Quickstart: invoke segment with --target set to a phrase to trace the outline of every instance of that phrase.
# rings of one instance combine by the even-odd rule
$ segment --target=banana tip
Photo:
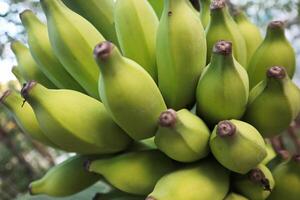
[[[12,91],[10,90],[6,90],[2,95],[0,98],[0,103],[3,103],[7,97],[11,94]]]
[[[290,153],[286,150],[280,150],[278,153],[279,156],[284,160],[288,160],[290,157]]]
[[[214,47],[213,52],[219,54],[226,55],[230,55],[232,52],[232,42],[223,40],[221,40],[217,42]]]
[[[90,171],[90,167],[92,162],[90,161],[92,160],[86,160],[85,162],[84,160],[83,166],[86,171]]]
[[[210,9],[213,10],[221,9],[225,7],[226,5],[226,0],[213,0],[210,6]]]
[[[262,170],[258,169],[260,168],[254,168],[256,169],[252,169],[249,173],[249,175],[248,175],[250,180],[255,183],[261,184],[263,186],[264,190],[269,191],[271,191],[269,180],[265,177],[265,175]]]
[[[272,78],[278,79],[282,79],[285,78],[286,74],[286,71],[284,67],[280,66],[274,66],[270,68],[269,68],[267,72],[267,77]]]
[[[171,109],[168,109],[168,110],[162,113],[161,114],[159,118],[159,125],[163,127],[173,127],[176,123],[177,114],[175,110]]]
[[[236,127],[233,123],[228,120],[224,120],[226,121],[222,121],[218,123],[217,128],[217,134],[221,137],[233,136],[234,135],[236,131]]]
[[[276,21],[271,21],[268,25],[269,28],[284,28],[285,24],[284,22],[279,20],[274,20]]]
[[[148,196],[145,200],[158,200],[152,196]]]
[[[27,82],[25,85],[24,83],[22,90],[21,88],[21,93],[22,97],[26,100],[28,98],[30,90],[38,83],[35,81],[31,81]]]
[[[94,55],[95,59],[107,60],[106,59],[110,56],[112,49],[113,51],[114,46],[111,42],[107,41],[106,41],[99,43],[94,49]]]
[[[28,191],[30,195],[34,195],[33,191],[32,190],[32,185],[31,183],[28,187]]]
[[[28,14],[33,12],[29,9],[26,9],[22,11],[19,15],[20,19],[22,19],[28,12]]]

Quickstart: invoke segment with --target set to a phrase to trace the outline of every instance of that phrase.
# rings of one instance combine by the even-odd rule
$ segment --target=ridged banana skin
[[[4,107],[11,115],[13,117],[17,124],[19,128],[34,139],[44,144],[52,147],[57,148],[57,146],[53,142],[49,140],[40,128],[34,113],[32,109],[29,104],[25,102],[23,105],[23,101],[22,96],[15,91],[9,90],[8,91],[4,93],[0,100],[0,102]]]
[[[118,46],[118,41],[115,29],[114,14],[114,8],[115,4],[114,0],[79,0],[63,0],[64,4],[66,5],[75,12],[79,14],[93,24],[96,29],[108,40],[112,42]]]
[[[55,84],[57,88],[78,90],[76,91],[84,92],[84,90],[71,76],[65,69],[54,54],[49,40],[47,26],[41,22],[33,12],[29,10],[25,10],[27,11],[22,12],[20,16],[22,22],[24,26],[27,31],[29,48],[32,56],[36,62],[41,71]]]
[[[249,199],[241,195],[235,193],[231,193],[223,200],[249,200]]]
[[[244,12],[241,11],[235,15],[234,14],[234,18],[241,33],[245,40],[247,49],[247,68],[251,58],[257,49],[260,45],[262,43],[263,39],[262,35],[258,27],[250,21]]]
[[[117,0],[116,2],[114,14],[115,18],[115,26],[121,50],[124,56],[129,58],[135,61],[143,67],[151,76],[157,83],[157,76],[156,53],[156,35],[158,27],[159,22],[155,12],[147,0]]]
[[[103,37],[92,24],[82,17],[69,9],[59,0],[40,0],[42,6],[47,18],[48,30],[50,41],[54,52],[57,57],[64,66],[65,68],[84,89],[91,96],[99,100],[99,97],[97,87],[98,84],[99,70],[93,58],[93,49],[98,42],[105,41]]]
[[[145,151],[141,151],[122,154],[111,158],[106,159],[102,159],[91,162],[89,166],[89,171],[97,173],[101,175],[111,184],[115,187],[120,190],[131,194],[142,195],[146,195],[150,193],[153,189],[156,183],[161,177],[175,169],[175,165],[174,162],[158,150],[147,150]]]
[[[214,44],[219,41],[222,40],[230,41],[233,43],[234,55],[234,56],[239,63],[245,68],[247,67],[247,51],[245,39],[243,37],[236,23],[233,19],[229,13],[227,6],[224,6],[226,7],[216,10],[211,10],[211,18],[210,22],[206,28],[207,51],[207,63],[209,63],[211,57],[211,53],[213,49]]]
[[[26,81],[23,77],[21,73],[20,67],[16,66],[13,66],[11,70],[11,71],[14,75],[20,84],[20,85],[24,85],[22,84],[26,83]]]
[[[159,18],[161,17],[163,10],[164,4],[164,0],[148,0],[148,2],[149,2],[156,13],[156,14],[158,17]]]
[[[121,128],[114,123],[106,111],[102,103],[88,96],[76,91],[68,90],[50,90],[36,83],[29,91],[27,101],[32,107],[37,118],[41,128],[48,138],[49,138],[63,149],[70,152],[74,152],[82,154],[103,154],[119,152],[127,148],[131,140]]]
[[[31,80],[35,80],[44,85],[45,87],[50,88],[56,88],[56,87],[46,76],[40,69],[37,65],[37,64],[34,60],[30,52],[30,51],[25,45],[18,41],[15,41],[11,43],[11,48],[15,55],[18,63],[18,66],[20,70],[22,77],[27,81]]]
[[[63,197],[70,196],[79,192],[89,187],[95,183],[100,180],[101,176],[96,174],[87,172],[84,168],[84,164],[86,160],[91,158],[88,156],[80,156],[79,155],[69,158],[63,162],[53,167],[39,180],[34,181],[30,184],[29,188],[31,195],[37,195],[41,194],[50,196],[55,197]]]
[[[189,4],[184,0],[174,1],[176,0],[166,0],[163,15],[160,21],[157,38],[157,51],[158,77],[158,84],[164,98],[168,107],[177,110],[188,107],[191,107],[195,101],[195,92],[198,80],[203,69],[206,63],[206,45],[205,34],[199,17],[192,10]]]
[[[102,73],[99,79],[99,93],[107,111],[114,120],[122,129],[126,131],[128,135],[135,140],[141,140],[153,137],[155,135],[157,128],[157,120],[161,112],[165,111],[167,109],[162,96],[156,84],[149,74],[139,65],[135,62],[122,56],[117,48],[111,43],[105,42],[100,44],[100,47],[96,47],[95,51],[103,46],[108,46],[107,53],[105,50],[105,60],[101,62],[101,58],[97,58]]]
[[[229,172],[214,161],[204,160],[200,162],[183,168],[168,174],[162,177],[157,183],[153,192],[149,194],[148,198],[145,200],[212,200],[223,200],[227,193],[229,189]]]
[[[199,0],[200,8],[200,17],[202,24],[204,28],[205,29],[208,25],[210,21],[210,8],[211,0]]]

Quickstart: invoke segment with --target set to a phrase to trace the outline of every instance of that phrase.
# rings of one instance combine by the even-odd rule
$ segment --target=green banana
[[[243,115],[246,109],[249,93],[249,82],[247,72],[234,58],[232,52],[232,42],[220,41],[215,44],[210,64],[205,69],[201,75],[196,91],[197,107],[197,114],[209,124],[214,125],[222,120],[231,119],[240,119]]]
[[[195,91],[200,74],[206,63],[206,50],[205,33],[199,17],[192,10],[190,2],[186,0],[166,0],[165,2],[163,14],[159,25],[157,37],[157,51],[158,77],[158,84],[164,98],[168,107],[177,110],[193,106],[195,102]]]
[[[275,160],[276,154],[276,153],[270,141],[271,140],[266,139],[265,141],[266,143],[266,147],[267,155],[263,161],[262,160],[261,164],[266,165],[268,165],[274,158]]]
[[[46,136],[63,149],[70,152],[74,152],[82,154],[101,154],[118,152],[125,149],[131,141],[124,131],[119,128],[112,120],[106,111],[102,103],[88,96],[76,91],[68,90],[50,90],[33,81],[29,81],[23,88],[21,93],[23,97],[32,107],[40,125]]]
[[[131,194],[140,195],[146,195],[150,193],[153,189],[157,181],[164,175],[170,172],[175,169],[175,164],[173,161],[157,150],[144,150],[146,151],[131,152],[118,155],[111,158],[103,159],[96,160],[88,163],[87,167],[88,171],[97,173],[101,175],[111,184],[115,187],[120,190]]]
[[[176,113],[173,109],[169,109],[161,114],[159,120],[159,128],[156,134],[155,139],[155,143],[158,148],[172,159],[182,162],[192,162],[200,159],[206,157],[209,152],[209,144],[210,131],[203,121],[188,110],[184,109],[181,110]]]
[[[209,63],[211,57],[211,53],[215,44],[220,40],[224,40],[231,41],[233,45],[234,52],[234,56],[241,65],[245,68],[247,67],[247,50],[245,40],[242,35],[236,23],[231,16],[229,12],[226,4],[226,0],[213,0],[210,7],[211,16],[211,20],[206,29],[207,49],[207,63]]]
[[[246,68],[247,68],[249,63],[252,56],[263,40],[262,34],[257,26],[251,22],[243,11],[239,10],[234,13],[234,20],[235,20],[240,32],[244,38],[246,43],[247,51],[247,64]]]
[[[62,0],[64,3],[66,5],[75,12],[79,14],[93,24],[96,29],[108,40],[113,42],[114,44],[118,45],[118,41],[115,29],[114,12],[114,7],[115,5],[114,0],[87,0],[89,1],[83,0]]]
[[[291,78],[292,78],[295,72],[296,60],[296,56],[294,51],[291,45],[285,36],[284,27],[284,22],[280,21],[271,21],[268,26],[266,37],[253,55],[249,64],[248,71],[250,82],[250,88],[252,88],[258,84],[261,81],[265,79],[265,73],[270,66],[285,66],[288,73]]]
[[[101,73],[99,80],[99,93],[104,104],[107,110],[111,116],[121,128],[127,132],[133,139],[138,140],[149,138],[155,135],[157,127],[157,120],[161,112],[166,111],[166,106],[159,90],[152,78],[143,68],[133,61],[122,56],[116,46],[109,42],[103,42],[96,46],[94,53],[95,58],[99,65]]]
[[[194,164],[178,170],[162,177],[158,182],[155,187],[153,192],[145,200],[174,200],[172,199],[181,200],[223,200],[227,193],[229,189],[229,172],[225,169],[220,166],[217,162],[204,160],[199,163]]]
[[[245,174],[262,162],[267,155],[265,142],[258,131],[251,125],[241,121],[235,120],[225,121],[221,121],[214,129],[210,139],[210,145],[211,151],[216,159],[225,167],[234,172],[242,174]]]
[[[249,199],[241,195],[235,193],[231,193],[223,200],[249,200]]]
[[[124,56],[129,58],[135,61],[143,67],[151,76],[156,83],[157,81],[156,51],[156,34],[159,22],[157,17],[153,9],[147,0],[117,0],[116,2],[114,14],[115,18],[115,26],[119,43]]]
[[[21,86],[22,85],[27,82],[26,81],[24,78],[23,78],[20,67],[16,66],[13,66],[11,70],[11,71],[17,79]]]
[[[16,122],[20,129],[29,135],[34,139],[40,142],[49,146],[57,148],[57,146],[53,142],[49,140],[40,128],[36,118],[32,109],[28,103],[24,103],[22,97],[21,99],[21,95],[16,92],[12,90],[6,90],[8,91],[4,92],[0,100],[1,105],[10,113]]]
[[[55,197],[63,197],[72,195],[77,193],[89,187],[95,183],[100,180],[101,176],[96,174],[87,172],[84,168],[84,164],[86,160],[91,158],[87,156],[74,156],[69,158],[63,162],[57,165],[52,168],[40,179],[35,181],[30,184],[29,189],[31,195],[36,195],[43,194]]]
[[[283,163],[279,165],[272,171],[276,184],[275,188],[274,189],[268,199],[269,200],[280,200],[284,199],[289,200],[298,200],[300,195],[300,189],[299,191],[300,185],[300,156],[298,155],[288,162]]]
[[[275,185],[274,179],[271,172],[270,171],[266,166],[262,165],[258,165],[257,167],[253,169],[246,175],[237,175],[234,177],[233,184],[237,192],[252,200],[263,200],[267,198],[271,193]]]
[[[210,21],[210,8],[211,0],[199,0],[200,8],[200,18],[203,26],[205,29],[208,25]]]
[[[50,41],[55,54],[64,67],[85,90],[92,97],[99,99],[99,96],[97,90],[97,86],[99,74],[99,70],[93,58],[92,52],[95,45],[100,41],[104,41],[103,36],[86,20],[66,7],[61,0],[40,0],[43,9],[46,15]]]
[[[270,68],[267,72],[267,78],[255,87],[250,93],[249,101],[247,110],[245,115],[244,120],[256,127],[261,134],[265,137],[271,137],[279,134],[283,131],[288,128],[289,124],[296,118],[300,111],[300,89],[290,79],[284,67],[275,66]]]
[[[148,0],[148,2],[149,2],[156,13],[157,17],[160,18],[162,14],[164,5],[164,0]]]
[[[28,42],[30,51],[33,57],[41,71],[54,83],[57,88],[71,89],[83,92],[84,91],[80,85],[76,82],[64,68],[54,54],[50,43],[48,35],[47,26],[41,22],[33,12],[29,10],[25,10],[20,14],[20,18],[28,34]]]
[[[39,68],[36,63],[32,57],[28,48],[23,44],[19,41],[15,41],[11,43],[11,48],[16,57],[18,64],[22,77],[27,81],[31,80],[35,80],[44,85],[45,87],[50,88],[56,88],[55,86],[45,75]]]

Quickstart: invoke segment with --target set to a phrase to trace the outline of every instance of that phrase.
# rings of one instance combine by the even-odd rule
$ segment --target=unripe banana
[[[131,194],[142,195],[146,195],[150,193],[153,189],[156,183],[161,177],[175,169],[175,164],[173,161],[157,150],[146,150],[144,151],[132,152],[118,155],[111,158],[103,159],[96,160],[91,162],[86,166],[89,171],[97,173],[103,176],[109,183],[115,187],[120,190]]]
[[[178,170],[164,176],[160,179],[156,185],[154,190],[145,200],[223,200],[227,193],[229,189],[229,172],[217,163],[218,162],[205,160],[198,163],[194,164]]]
[[[266,165],[276,157],[276,153],[270,141],[267,139],[266,141],[265,139],[266,145],[266,147],[267,155],[263,161],[262,160],[261,164]]]
[[[32,57],[29,50],[25,45],[18,41],[15,41],[11,43],[11,48],[16,57],[21,74],[23,78],[27,81],[31,80],[35,80],[42,84],[46,87],[51,88],[56,88],[54,84],[48,79],[42,71],[41,71]]]
[[[205,29],[208,25],[210,21],[210,8],[211,0],[199,0],[200,8],[200,18],[203,26]]]
[[[208,123],[213,126],[221,120],[232,119],[240,119],[245,112],[248,100],[249,90],[249,82],[247,72],[235,59],[232,54],[232,42],[220,41],[214,46],[211,62],[205,69],[202,74],[199,81],[196,94],[197,102],[197,114]]]
[[[11,71],[17,79],[21,86],[22,85],[27,82],[26,81],[24,78],[23,78],[20,67],[16,66],[13,66],[11,70]]]
[[[99,99],[99,96],[97,90],[97,86],[99,74],[99,70],[93,58],[92,52],[95,45],[100,41],[104,41],[103,36],[86,20],[66,7],[61,0],[40,0],[43,9],[46,15],[47,19],[48,31],[50,40],[54,53],[65,68],[85,90],[92,97]]]
[[[195,15],[193,12],[189,1],[183,0],[166,0],[162,17],[159,25],[157,39],[157,51],[158,79],[159,87],[162,93],[168,107],[177,110],[193,106],[195,102],[195,91],[200,74],[206,63],[206,46],[205,35],[199,16]]]
[[[72,195],[77,193],[89,187],[95,183],[102,177],[96,174],[87,172],[84,168],[84,164],[87,160],[92,158],[91,157],[85,156],[74,156],[57,165],[52,168],[39,180],[35,181],[30,184],[29,189],[31,195],[37,195],[42,194],[51,196],[56,197],[63,197]]]
[[[289,76],[292,78],[295,72],[296,61],[296,57],[295,52],[289,42],[285,36],[284,29],[284,22],[280,21],[273,21],[269,23],[266,36],[264,40],[253,55],[249,64],[248,71],[250,82],[250,88],[252,88],[256,85],[261,81],[265,79],[265,73],[270,66],[285,66]]]
[[[108,112],[118,125],[130,135],[133,139],[138,140],[149,138],[155,135],[157,127],[157,120],[161,112],[167,109],[160,91],[151,77],[142,67],[133,61],[122,56],[116,46],[109,42],[103,42],[96,46],[94,53],[95,58],[99,65],[102,74],[99,79],[99,93]]]
[[[120,45],[122,51],[124,56],[131,59],[135,61],[143,67],[151,76],[156,83],[157,81],[156,51],[156,35],[159,22],[157,17],[153,9],[147,0],[117,0],[116,2],[114,14],[115,18],[115,24],[117,35]]]
[[[290,79],[284,67],[275,66],[270,68],[267,72],[267,78],[262,82],[252,89],[250,94],[248,106],[247,111],[244,117],[244,120],[256,127],[261,134],[265,137],[271,137],[279,134],[283,131],[288,128],[289,124],[296,118],[300,111],[300,90]]]
[[[240,32],[244,38],[246,43],[247,51],[247,64],[245,67],[247,68],[249,63],[252,56],[259,46],[263,40],[262,34],[257,26],[251,22],[243,11],[239,10],[234,13],[234,18],[238,27]]]
[[[0,100],[1,105],[10,113],[16,122],[20,129],[29,135],[34,139],[47,145],[53,147],[58,147],[53,142],[49,140],[40,128],[34,113],[32,109],[28,103],[24,102],[24,101],[21,97],[21,95],[16,92],[12,90],[6,90],[8,91],[4,92]]]
[[[300,189],[299,191],[300,185],[300,156],[298,155],[288,162],[280,164],[272,171],[276,184],[276,185],[268,200],[298,200],[300,195]]]
[[[75,12],[79,14],[93,24],[96,29],[108,40],[113,42],[114,44],[118,45],[118,42],[116,33],[115,29],[114,12],[114,0],[100,0],[102,1],[96,0],[63,0],[64,4],[66,5]]]
[[[160,18],[162,14],[164,5],[164,0],[148,0],[148,2],[149,2],[156,13],[157,17]]]
[[[68,90],[50,90],[33,81],[29,81],[23,88],[21,93],[24,98],[32,107],[42,129],[46,136],[63,149],[70,152],[74,152],[82,154],[101,154],[118,152],[125,149],[131,141],[124,131],[114,123],[106,111],[102,103],[88,96],[76,91]]]
[[[40,70],[54,83],[57,88],[71,89],[83,92],[84,91],[81,86],[77,83],[65,69],[54,54],[50,43],[48,35],[47,26],[40,21],[34,14],[31,10],[25,10],[20,14],[20,18],[28,34],[28,42],[30,51]]]
[[[223,200],[249,200],[249,199],[241,195],[235,193],[231,193]]]
[[[192,162],[200,159],[206,157],[209,152],[209,144],[210,131],[203,121],[188,110],[184,109],[181,110],[176,113],[173,109],[169,109],[161,114],[159,120],[159,128],[156,134],[155,139],[155,143],[158,148],[172,159],[183,162]]]
[[[251,170],[248,174],[244,175],[237,175],[234,177],[233,184],[236,191],[248,198],[252,200],[263,200],[267,198],[271,193],[273,189],[275,184],[274,179],[271,172],[270,171],[266,166],[262,165],[258,165],[257,167]]]
[[[242,35],[236,23],[231,16],[229,12],[226,4],[226,0],[213,0],[210,6],[211,18],[210,22],[206,28],[207,50],[207,63],[209,63],[211,58],[211,53],[215,44],[220,40],[224,40],[231,41],[233,45],[234,52],[234,56],[241,65],[246,69],[247,63],[247,50],[245,40]]]
[[[231,120],[229,121],[221,121],[214,129],[210,139],[210,147],[212,152],[214,156],[223,166],[236,173],[245,174],[258,165],[267,155],[265,142],[258,131],[251,125],[241,121],[235,120]]]

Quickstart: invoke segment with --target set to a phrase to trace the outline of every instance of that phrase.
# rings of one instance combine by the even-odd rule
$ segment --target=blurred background
[[[28,199],[21,194],[26,193],[29,182],[42,176],[48,168],[62,161],[67,155],[53,149],[48,148],[41,144],[31,140],[17,128],[14,121],[4,112],[0,109],[0,200],[22,199]],[[17,63],[10,49],[10,42],[16,39],[26,43],[26,35],[19,19],[19,13],[25,9],[30,9],[36,12],[41,19],[45,20],[38,0],[0,0],[0,93],[9,88],[20,88],[14,76],[11,72],[11,68]],[[300,86],[300,5],[300,0],[295,0],[231,0],[232,3],[244,9],[252,21],[260,27],[262,32],[265,33],[267,23],[271,20],[283,20],[287,21],[287,29],[286,34],[293,45],[297,54],[297,63],[298,68],[295,77],[295,82]]]

